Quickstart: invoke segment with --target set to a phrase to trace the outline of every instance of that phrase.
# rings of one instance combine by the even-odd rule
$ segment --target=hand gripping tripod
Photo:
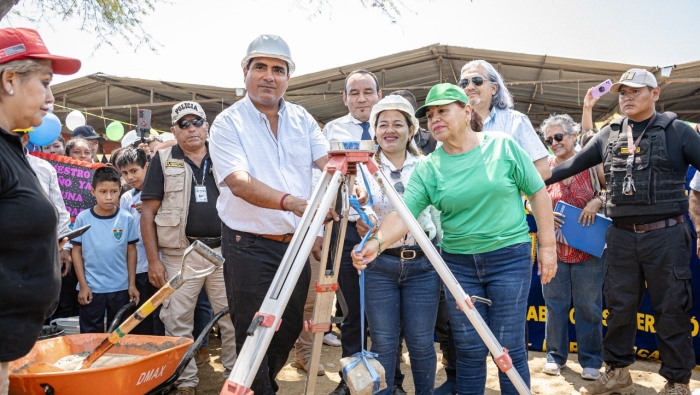
[[[336,196],[341,193],[336,209],[341,215],[338,236],[331,252],[332,269],[327,268],[330,246],[331,225],[326,228],[318,279],[315,284],[317,294],[312,321],[305,323],[306,329],[314,333],[311,359],[307,364],[312,372],[318,365],[324,332],[329,329],[334,293],[337,289],[337,278],[349,209],[349,188],[353,188],[358,164],[364,164],[375,179],[382,180],[379,185],[418,243],[457,302],[459,308],[463,311],[487,346],[500,370],[507,375],[520,394],[530,394],[528,387],[514,368],[506,349],[501,346],[472,303],[483,298],[471,297],[465,293],[435,248],[394,189],[385,185],[391,185],[371,157],[374,152],[374,143],[370,141],[352,142],[332,142],[329,160],[315,189],[295,234],[291,241],[259,311],[248,329],[248,336],[239,354],[231,374],[224,384],[220,395],[241,395],[254,394],[250,388],[262,360],[275,332],[281,323],[281,317],[331,206],[336,200]],[[305,394],[314,394],[315,376],[310,373],[307,377]]]

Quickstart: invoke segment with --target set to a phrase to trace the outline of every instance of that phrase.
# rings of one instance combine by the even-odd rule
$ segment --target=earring
[[[14,95],[14,93],[13,89],[10,89],[8,92],[9,95],[12,96]]]

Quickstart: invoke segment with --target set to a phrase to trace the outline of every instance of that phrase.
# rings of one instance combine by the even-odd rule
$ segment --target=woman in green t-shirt
[[[508,349],[515,368],[528,386],[530,381],[524,340],[527,303],[532,268],[529,231],[520,194],[528,195],[539,230],[539,269],[542,283],[550,282],[556,271],[556,255],[552,207],[543,182],[528,155],[510,136],[500,132],[481,132],[481,119],[472,109],[464,92],[455,85],[445,83],[434,86],[427,95],[426,102],[416,113],[417,117],[427,116],[429,130],[443,145],[416,166],[402,198],[415,218],[431,204],[441,212],[443,259],[466,293],[487,298],[493,302],[492,306],[477,303],[477,309],[502,346]],[[450,321],[457,353],[457,392],[461,394],[483,394],[485,386],[487,348],[465,315],[458,310],[454,297],[448,294]],[[404,236],[409,230],[395,211],[386,217],[372,239],[367,242],[361,252],[353,255],[354,266],[362,270],[381,253],[380,246],[389,246]],[[517,394],[517,390],[504,373],[498,372],[502,394]]]

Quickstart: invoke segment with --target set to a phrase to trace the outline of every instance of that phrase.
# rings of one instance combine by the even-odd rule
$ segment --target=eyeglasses
[[[177,124],[179,128],[183,129],[187,129],[191,126],[189,125],[193,125],[196,127],[200,127],[205,123],[204,119],[198,118],[200,119],[196,119],[184,121],[178,121]]]
[[[557,133],[545,139],[545,143],[550,146],[553,144],[553,139],[557,142],[561,142],[563,139],[565,135],[566,134],[561,133]]]
[[[458,85],[463,89],[469,86],[470,82],[475,86],[482,86],[485,80],[483,77],[479,76],[475,76],[470,79],[463,79],[459,81]]]
[[[401,176],[401,170],[395,170],[391,171],[391,178],[395,180],[400,180],[394,184],[394,188],[399,194],[403,193],[405,189],[404,185],[401,180],[400,182]]]

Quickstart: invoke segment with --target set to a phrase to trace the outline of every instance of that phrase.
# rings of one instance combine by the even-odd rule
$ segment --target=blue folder
[[[598,257],[601,257],[606,244],[605,238],[608,227],[612,224],[611,220],[604,216],[596,214],[595,223],[590,226],[583,226],[577,222],[582,211],[583,210],[561,201],[556,204],[554,211],[565,214],[564,224],[561,228],[556,230],[556,237],[557,241],[568,245],[572,247]]]

